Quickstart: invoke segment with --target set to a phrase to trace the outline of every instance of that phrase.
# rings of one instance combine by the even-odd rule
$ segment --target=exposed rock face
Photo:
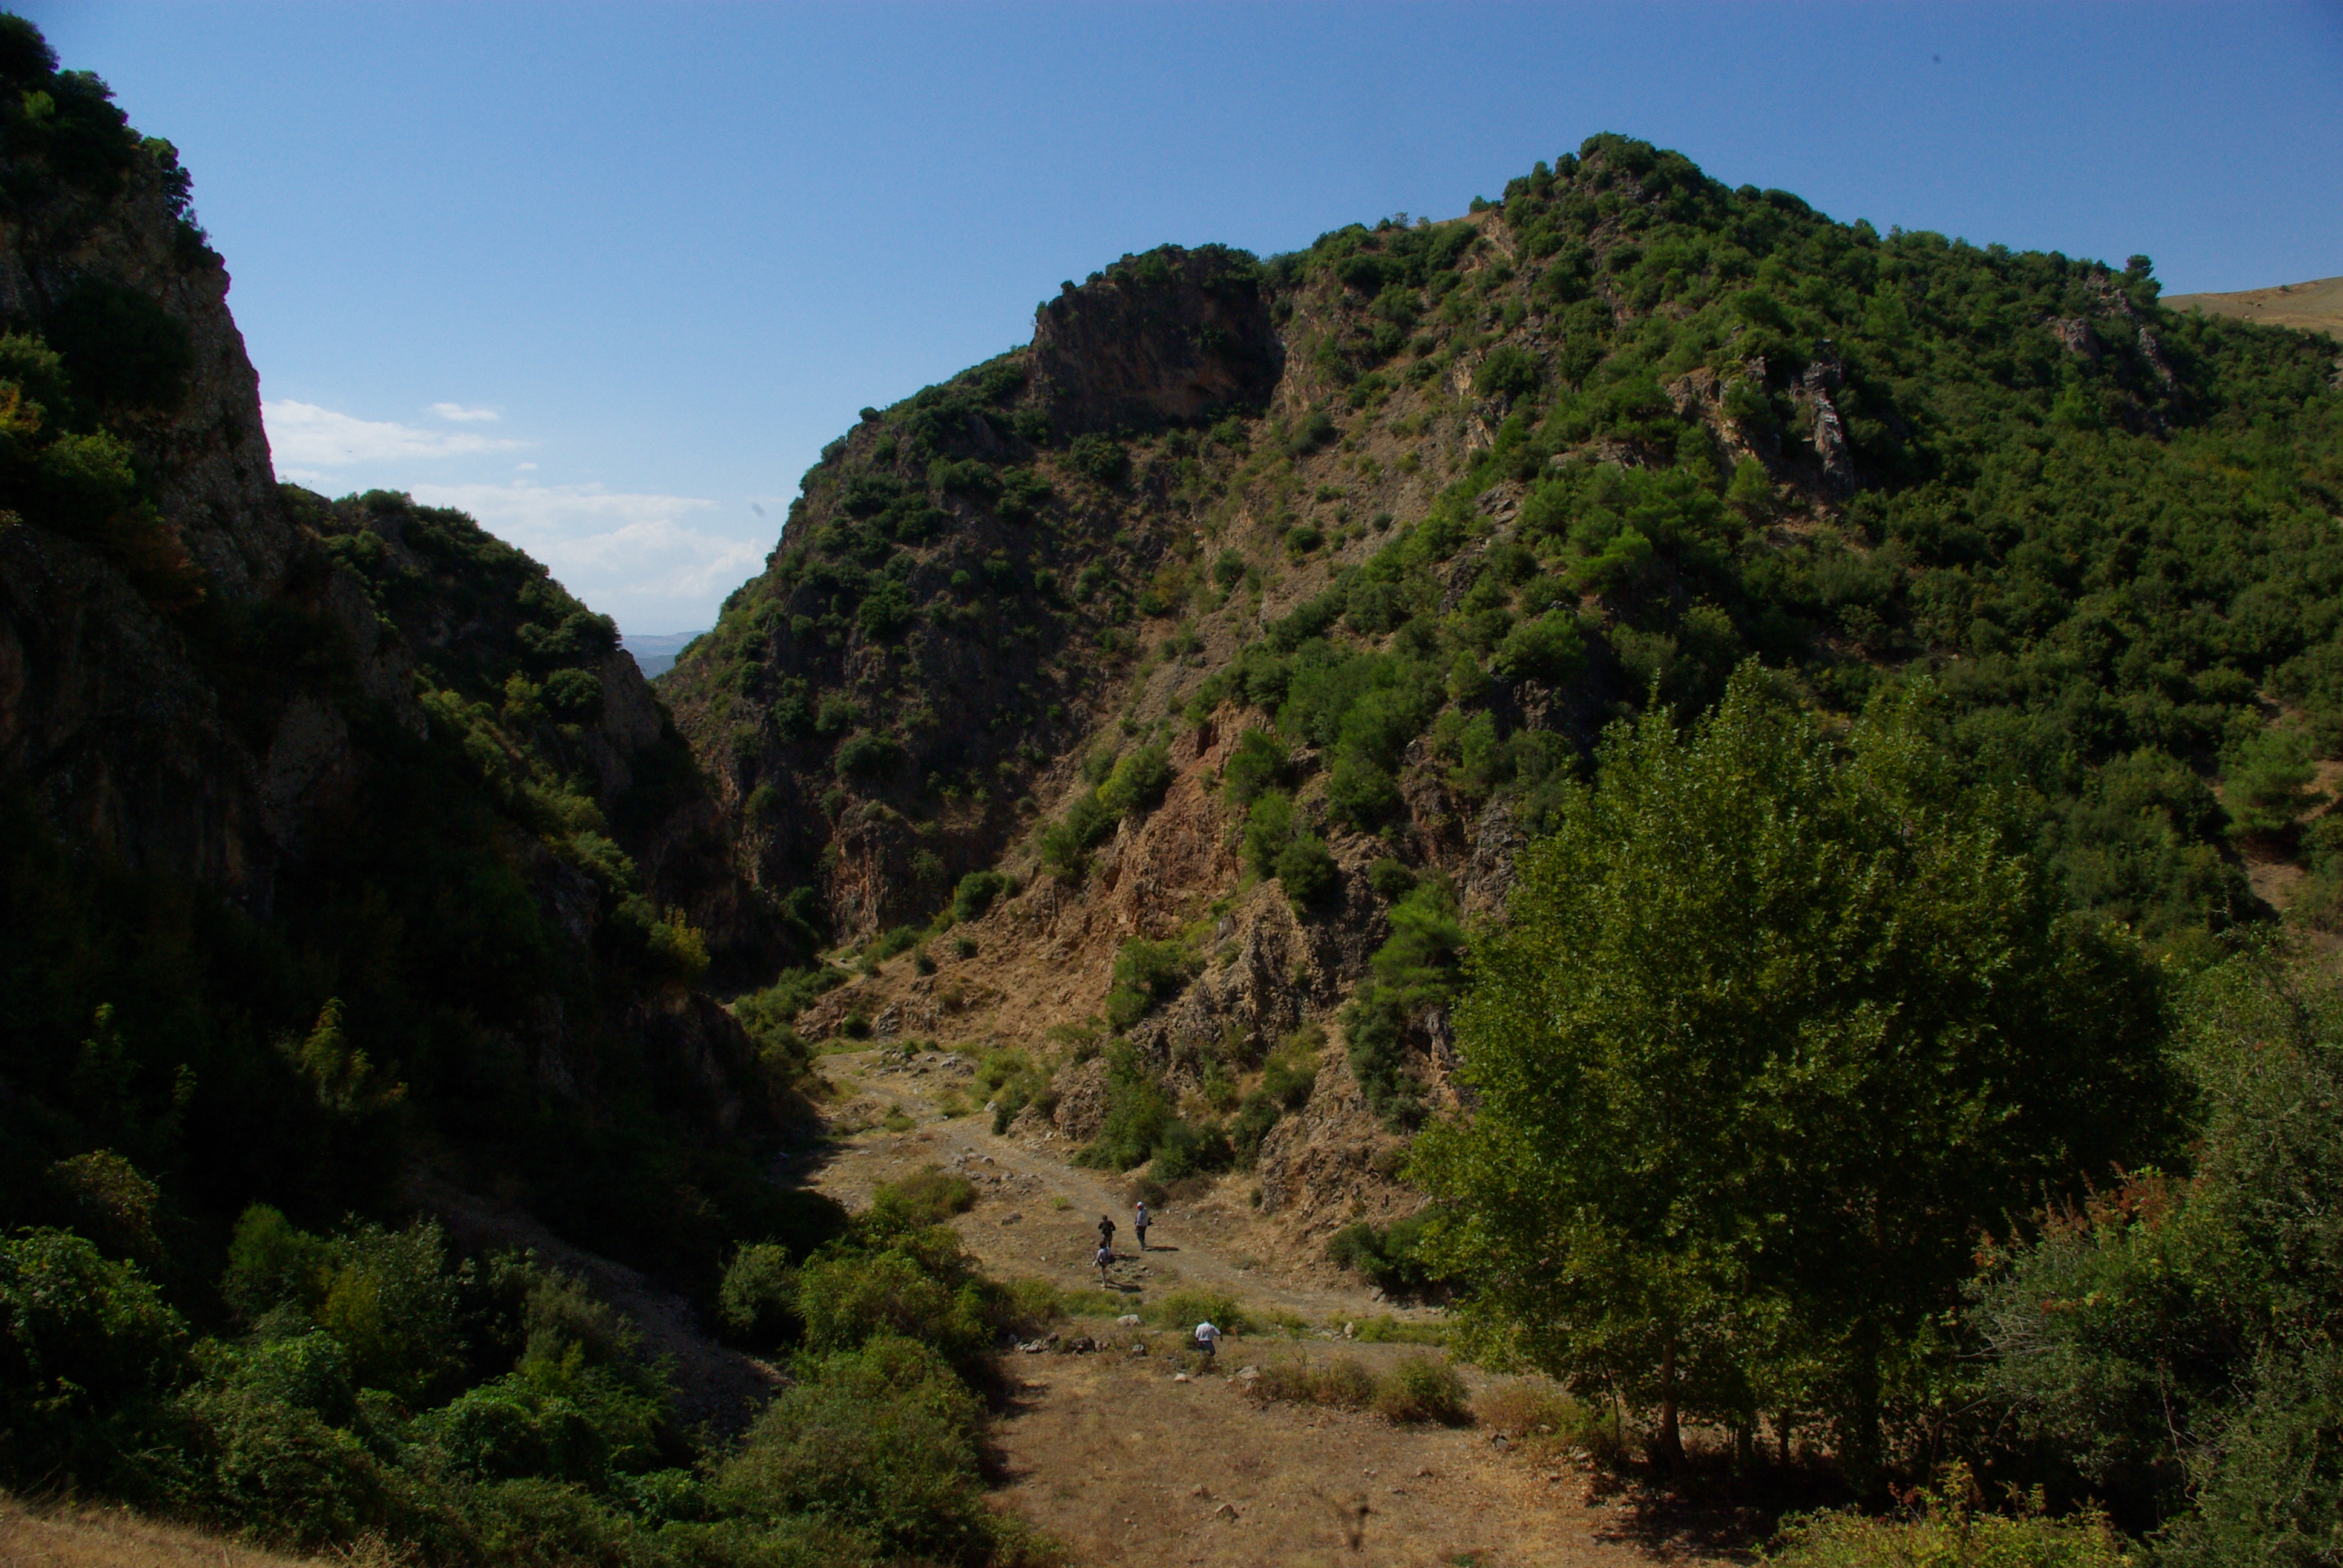
[[[1068,432],[1139,427],[1197,419],[1226,407],[1263,404],[1276,387],[1284,357],[1255,270],[1216,246],[1189,252],[1168,246],[1133,263],[1131,259],[1085,287],[1072,287],[1038,308],[1031,352],[1032,371],[1056,427]]]

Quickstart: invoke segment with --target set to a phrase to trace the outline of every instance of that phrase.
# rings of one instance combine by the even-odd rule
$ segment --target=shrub
[[[1560,685],[1575,673],[1584,658],[1584,648],[1574,615],[1557,609],[1523,622],[1511,629],[1491,658],[1491,669],[1499,678],[1508,681],[1535,679],[1548,685]]]
[[[266,1205],[252,1205],[240,1215],[229,1241],[228,1267],[221,1281],[221,1292],[232,1309],[248,1322],[284,1302],[299,1302],[306,1310],[316,1299],[317,1285],[327,1269],[331,1251],[325,1240],[297,1230],[279,1211]]]
[[[932,1163],[915,1173],[893,1182],[880,1184],[873,1192],[871,1210],[880,1224],[890,1230],[938,1224],[975,1206],[975,1189],[967,1179],[946,1172]]]
[[[1119,759],[1098,792],[1099,803],[1108,811],[1119,816],[1147,810],[1161,801],[1172,778],[1167,749],[1160,744],[1137,748]]]
[[[1403,863],[1393,857],[1383,857],[1370,866],[1367,876],[1371,888],[1387,901],[1397,901],[1412,892],[1416,885],[1416,877]]]
[[[800,1363],[801,1380],[778,1395],[759,1419],[740,1450],[719,1473],[715,1491],[725,1505],[769,1523],[810,1514],[864,1536],[886,1560],[980,1561],[997,1527],[984,1507],[978,1465],[978,1403],[932,1350],[904,1338],[886,1335],[856,1351]]]
[[[601,711],[604,693],[598,677],[582,668],[568,668],[553,670],[542,688],[542,702],[557,717],[569,722],[588,722],[598,718]]]
[[[1511,398],[1528,396],[1536,390],[1543,377],[1537,360],[1525,351],[1511,344],[1502,344],[1490,350],[1474,373],[1474,388],[1483,396],[1497,395]]]
[[[1118,818],[1101,803],[1095,789],[1078,795],[1064,818],[1047,825],[1040,834],[1036,844],[1044,868],[1058,876],[1079,877],[1085,869],[1087,851],[1112,832]]]
[[[786,1249],[773,1242],[743,1245],[725,1269],[718,1292],[719,1319],[729,1337],[754,1348],[770,1348],[795,1337],[801,1328],[796,1312],[794,1272],[789,1269]]]
[[[820,1354],[851,1349],[878,1335],[895,1334],[936,1347],[959,1364],[982,1359],[990,1339],[980,1300],[898,1247],[874,1252],[839,1251],[809,1260],[799,1271],[797,1297],[809,1350]]]
[[[177,1374],[186,1352],[186,1330],[177,1315],[134,1264],[106,1261],[86,1240],[66,1231],[38,1228],[0,1241],[0,1409],[9,1424],[38,1444],[49,1435],[44,1429],[60,1419],[96,1413],[129,1396],[164,1387]]]
[[[1873,1518],[1849,1510],[1791,1518],[1761,1561],[1774,1568],[1868,1568],[1887,1564],[1926,1564],[1928,1568],[2122,1568],[2133,1561],[2104,1515],[2087,1510],[2065,1519],[2047,1518],[2037,1495],[2030,1511],[2016,1517],[1976,1511],[1975,1486],[1965,1465],[1950,1465],[1939,1486],[1921,1493],[1916,1516]]]
[[[1278,856],[1273,871],[1296,910],[1309,910],[1323,906],[1341,887],[1341,874],[1323,841],[1313,836],[1303,835],[1287,845]]]
[[[1184,945],[1176,940],[1157,941],[1136,937],[1125,942],[1118,953],[1112,971],[1112,987],[1107,1001],[1107,1020],[1116,1030],[1125,1029],[1184,987],[1192,970],[1192,958]]]
[[[1370,831],[1401,810],[1403,801],[1393,775],[1373,761],[1345,749],[1338,759],[1328,782],[1326,799],[1330,812],[1354,830]]]
[[[1249,805],[1268,789],[1284,783],[1290,764],[1285,748],[1270,730],[1252,728],[1242,734],[1222,769],[1222,788],[1224,797],[1237,805]]]
[[[1128,1044],[1117,1042],[1109,1052],[1107,1091],[1108,1108],[1097,1135],[1077,1158],[1077,1163],[1115,1171],[1126,1171],[1148,1160],[1174,1115],[1169,1100]]]
[[[353,1433],[334,1427],[310,1411],[293,1407],[248,1390],[233,1388],[198,1392],[179,1406],[198,1433],[206,1472],[196,1483],[204,1511],[224,1523],[246,1528],[256,1537],[310,1550],[355,1538],[363,1529],[382,1524],[387,1509],[383,1477],[377,1462]]]
[[[973,920],[982,916],[1008,888],[1008,879],[998,870],[985,869],[969,873],[958,882],[950,910],[955,920]]]
[[[1227,1134],[1217,1121],[1200,1125],[1175,1119],[1165,1123],[1159,1135],[1148,1176],[1157,1183],[1172,1183],[1190,1177],[1228,1170],[1235,1156]]]
[[[1076,437],[1069,446],[1066,461],[1075,472],[1103,485],[1120,485],[1128,475],[1129,455],[1120,443],[1103,435],[1090,434]]]
[[[840,775],[845,777],[873,778],[891,771],[902,761],[903,750],[900,742],[890,734],[864,730],[850,735],[839,747],[835,758],[835,766]]]
[[[1224,1332],[1237,1335],[1250,1332],[1255,1324],[1250,1313],[1238,1300],[1225,1291],[1206,1287],[1180,1287],[1145,1307],[1142,1314],[1150,1323],[1164,1328],[1192,1330],[1198,1322],[1209,1321]]]
[[[1248,811],[1242,839],[1242,852],[1249,869],[1258,876],[1274,877],[1277,859],[1295,834],[1292,799],[1282,789],[1265,789],[1256,797]]]
[[[1373,1404],[1377,1413],[1394,1422],[1433,1422],[1453,1427],[1471,1422],[1462,1376],[1446,1359],[1423,1354],[1406,1357],[1380,1380]]]

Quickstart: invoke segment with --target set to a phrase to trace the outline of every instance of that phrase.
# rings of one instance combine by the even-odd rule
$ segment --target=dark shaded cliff
[[[778,1128],[793,1061],[770,1062],[698,984],[712,963],[769,962],[778,920],[732,873],[727,825],[689,754],[607,623],[467,518],[378,495],[337,504],[277,484],[222,263],[189,215],[187,181],[168,145],[133,133],[94,76],[59,72],[30,27],[9,18],[0,36],[0,1183],[9,1224],[40,1217],[55,1160],[109,1147],[162,1181],[175,1212],[211,1221],[257,1197],[321,1219],[386,1201],[401,1168],[423,1157],[460,1180],[518,1181],[550,1217],[639,1259],[704,1261],[773,1196],[755,1175],[753,1150]]]

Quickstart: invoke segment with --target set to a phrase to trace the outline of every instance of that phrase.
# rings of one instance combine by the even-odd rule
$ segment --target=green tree
[[[1900,1372],[1926,1361],[1932,1327],[1957,1301],[1980,1231],[2047,1187],[2057,1191],[2151,1151],[2169,1096],[2158,1048],[2163,1019],[2157,979],[2130,939],[2061,915],[2030,861],[2012,851],[1989,801],[1963,788],[1921,734],[1925,694],[1874,705],[1844,749],[1776,696],[1754,663],[1735,675],[1718,709],[1686,736],[1663,713],[1611,732],[1596,785],[1565,787],[1555,834],[1523,854],[1506,922],[1477,949],[1454,1026],[1477,1112],[1424,1133],[1413,1171],[1452,1213],[1429,1249],[1436,1267],[1471,1281],[1466,1331],[1482,1347],[1506,1350],[1582,1383],[1614,1380],[1659,1408],[1661,1452],[1673,1456],[1684,1402],[1748,1428],[1768,1381],[1816,1355],[1844,1458],[1860,1478],[1877,1464],[1882,1409]]]

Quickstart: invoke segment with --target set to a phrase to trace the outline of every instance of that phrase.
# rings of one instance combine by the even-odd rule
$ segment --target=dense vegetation
[[[510,1251],[458,1259],[428,1223],[397,1231],[357,1221],[319,1236],[257,1205],[237,1221],[217,1292],[229,1314],[216,1335],[196,1336],[141,1266],[166,1257],[153,1188],[116,1155],[81,1156],[82,1234],[35,1228],[0,1241],[0,1432],[15,1476],[65,1476],[266,1541],[316,1549],[384,1535],[429,1563],[500,1564],[1017,1563],[1036,1554],[1015,1522],[983,1506],[980,1424],[995,1336],[1047,1309],[976,1278],[920,1191],[885,1192],[852,1230],[804,1254],[767,1242],[743,1251],[724,1280],[724,1318],[758,1351],[792,1351],[791,1381],[735,1442],[693,1428],[678,1404],[672,1366],[646,1354],[638,1331],[571,1279]]]

